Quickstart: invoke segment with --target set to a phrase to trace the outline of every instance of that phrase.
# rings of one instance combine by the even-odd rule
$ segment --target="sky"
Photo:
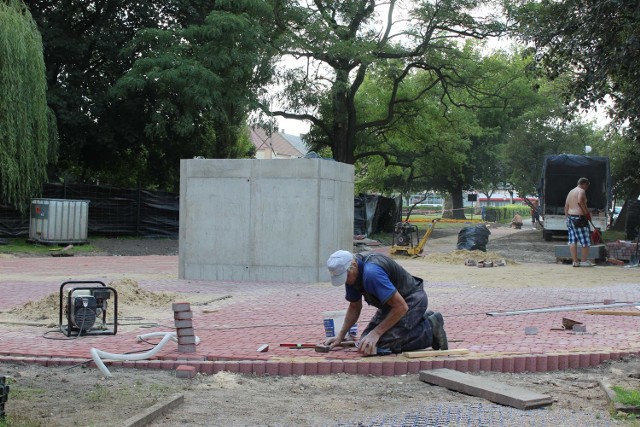
[[[293,135],[299,136],[308,132],[310,127],[309,122],[278,117],[278,125],[280,132]]]

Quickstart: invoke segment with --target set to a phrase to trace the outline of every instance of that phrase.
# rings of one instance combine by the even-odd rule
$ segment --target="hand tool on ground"
[[[315,346],[315,351],[323,353],[327,353],[332,350],[331,349],[330,345],[319,344]],[[345,347],[355,347],[355,341],[342,341],[341,343],[336,346]]]
[[[298,349],[307,348],[315,348],[316,344],[308,343],[282,343],[281,342],[280,347],[286,347]]]

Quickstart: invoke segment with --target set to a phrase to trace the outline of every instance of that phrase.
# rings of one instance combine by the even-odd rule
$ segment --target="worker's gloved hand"
[[[589,212],[587,212],[586,217],[589,221],[592,219],[591,213]]]
[[[366,355],[373,355],[377,353],[377,349],[376,346],[379,339],[379,335],[372,330],[370,333],[360,339],[357,348],[358,348],[358,352],[362,353]]]
[[[332,348],[333,348],[339,345],[343,341],[337,336],[333,336],[335,337],[331,337],[325,340],[324,345],[328,345]]]

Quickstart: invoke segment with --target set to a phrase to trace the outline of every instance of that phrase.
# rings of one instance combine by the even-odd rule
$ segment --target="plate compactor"
[[[440,219],[434,219],[420,240],[417,226],[407,222],[399,222],[394,225],[393,242],[390,250],[390,254],[399,254],[413,256],[418,256],[423,252],[424,246],[433,231],[436,223]]]
[[[118,299],[116,289],[108,287],[101,281],[68,281],[61,284],[59,296],[59,323],[60,331],[68,337],[72,336],[101,335],[115,335],[117,331],[117,317]],[[114,328],[108,328],[107,316],[108,308],[108,302],[111,298],[113,302],[113,313],[108,317]],[[82,285],[75,287],[71,287],[67,285]],[[63,325],[63,316],[67,323]],[[90,285],[101,285],[99,286],[88,286]]]

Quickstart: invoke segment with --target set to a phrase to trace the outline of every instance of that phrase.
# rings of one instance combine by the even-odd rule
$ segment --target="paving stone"
[[[172,311],[177,312],[190,311],[191,307],[189,302],[175,302],[177,303],[172,303]]]
[[[8,310],[59,291],[59,283],[42,277],[56,275],[67,278],[69,269],[82,276],[135,274],[142,289],[157,292],[181,292],[186,290],[203,295],[213,292],[235,296],[216,309],[194,315],[204,327],[194,328],[195,319],[173,320],[177,336],[195,336],[196,328],[201,341],[194,353],[180,353],[172,342],[162,352],[163,367],[187,357],[199,360],[248,360],[264,367],[267,360],[278,358],[293,361],[309,358],[309,353],[277,348],[277,342],[315,342],[324,331],[320,312],[309,307],[320,307],[328,301],[343,303],[331,287],[315,287],[308,297],[308,304],[297,304],[296,293],[300,284],[223,281],[187,281],[178,279],[179,257],[107,257],[97,256],[88,264],[81,258],[58,259],[38,258],[0,259],[0,310]],[[472,354],[466,361],[447,362],[447,366],[457,370],[475,370],[508,372],[521,370],[519,359],[507,354],[526,354],[525,371],[534,369],[531,357],[535,358],[535,370],[540,372],[577,367],[596,366],[607,360],[613,360],[637,353],[629,350],[640,342],[640,330],[635,323],[621,316],[588,316],[588,330],[595,333],[572,334],[565,330],[557,331],[564,316],[586,321],[579,311],[550,312],[543,315],[486,316],[486,312],[499,312],[557,306],[557,301],[576,301],[576,290],[560,283],[544,288],[499,289],[475,288],[457,283],[452,279],[432,287],[429,294],[431,306],[446,307],[448,335],[469,348]],[[70,346],[64,341],[44,340],[34,327],[13,326],[3,333],[0,351],[0,362],[13,361],[61,366],[86,360],[88,348],[81,345]],[[589,289],[590,301],[640,301],[640,286],[627,282]],[[104,337],[105,350],[121,354],[144,347],[136,341],[139,331],[120,330],[117,337]],[[420,369],[444,368],[444,361],[431,358],[412,360],[399,356],[392,361],[394,375],[416,372]],[[368,375],[379,370],[377,364],[372,368],[370,363],[388,359],[364,358],[351,349],[331,352],[332,359],[342,361],[344,370],[347,360],[360,366],[356,371]],[[324,358],[314,353],[311,357],[315,361],[305,365],[305,375],[325,374],[332,371],[332,365],[319,365]],[[122,367],[147,368],[149,364],[143,361],[121,361]],[[256,353],[257,346],[265,342],[265,336],[272,345],[268,353]],[[266,304],[259,310],[249,310],[247,301],[258,300]],[[376,308],[363,307],[362,319],[371,318]],[[549,269],[566,268],[576,275],[588,273],[572,271],[571,266],[547,265]],[[391,364],[380,365],[380,375],[391,373]],[[528,336],[522,332],[534,324],[538,334]],[[23,272],[28,272],[29,280],[15,280]],[[606,351],[602,351],[602,336],[607,336]],[[494,269],[483,269],[482,273],[492,274]],[[292,317],[300,321],[288,322]],[[88,366],[96,368],[92,360]]]
[[[179,365],[176,369],[176,376],[177,378],[181,378],[190,379],[195,377],[197,372],[195,367],[186,365]]]

